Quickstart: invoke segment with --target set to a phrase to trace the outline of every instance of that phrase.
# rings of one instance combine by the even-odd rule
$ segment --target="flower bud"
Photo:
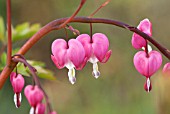
[[[24,86],[25,81],[24,80],[24,79],[21,74],[18,74],[14,72],[12,72],[10,76],[10,81],[12,85],[14,93],[15,93],[14,96],[14,102],[16,107],[19,108],[21,104],[22,97],[21,96],[21,92]]]
[[[37,85],[33,86],[32,85],[28,85],[28,87],[27,85],[24,91],[24,93],[30,105],[35,108],[37,105],[37,104],[41,102],[44,96],[43,92],[42,91]]]
[[[17,74],[14,72],[12,72],[10,76],[10,80],[13,88],[13,91],[16,93],[21,93],[22,90],[24,86],[24,82],[25,83],[24,79],[21,74]]]

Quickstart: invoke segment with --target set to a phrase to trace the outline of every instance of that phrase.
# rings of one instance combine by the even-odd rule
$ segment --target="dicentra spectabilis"
[[[165,73],[165,74],[170,76],[170,62],[169,62],[165,64],[163,68],[163,73]]]
[[[24,79],[21,74],[18,74],[14,72],[13,71],[10,75],[10,81],[12,85],[14,93],[15,93],[14,96],[14,102],[16,107],[17,107],[18,109],[21,104],[21,98],[22,100],[21,92],[24,86],[25,81],[24,80]]]
[[[152,51],[148,53],[147,53],[144,51],[140,51],[136,53],[133,60],[135,68],[136,68],[138,72],[147,78],[146,81],[145,85],[144,86],[146,91],[147,89],[148,93],[151,89],[151,85],[150,78],[160,67],[162,63],[162,57],[160,53],[156,51]]]
[[[87,59],[85,57],[85,51],[82,45],[78,40],[74,39],[70,39],[68,42],[68,44],[65,40],[61,39],[56,39],[52,44],[51,49],[52,47],[52,53],[51,58],[52,60],[55,64],[57,68],[62,69],[64,67],[68,68],[69,69],[68,73],[69,81],[73,84],[74,84],[76,80],[75,73],[75,69],[73,68],[76,68],[76,70],[80,70],[85,66]]]
[[[32,111],[33,113],[39,103],[41,103],[43,99],[44,95],[41,89],[36,85],[35,86],[31,85],[27,85],[25,88],[24,93],[30,105],[31,105],[30,114],[32,114]]]
[[[103,63],[107,62],[110,57],[112,51],[110,50],[108,51],[109,46],[109,42],[107,36],[101,33],[95,33],[92,37],[92,38],[87,34],[83,34],[79,35],[76,39],[81,42],[85,50],[86,54],[87,60],[93,64],[93,72],[92,72],[95,78],[98,78],[100,75],[100,71],[99,73],[97,62],[101,62]]]
[[[130,42],[132,42],[132,46],[136,49],[141,49],[142,47],[146,47],[147,43],[147,42],[144,38],[139,35],[135,33],[134,33],[132,37],[132,41]],[[145,33],[150,36],[152,36],[152,26],[151,22],[147,19],[145,19],[141,21],[137,28],[141,31]]]

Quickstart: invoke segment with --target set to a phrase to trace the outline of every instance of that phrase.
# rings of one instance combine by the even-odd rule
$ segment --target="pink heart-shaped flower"
[[[138,72],[148,78],[149,77],[151,77],[160,67],[162,63],[162,57],[160,53],[156,51],[152,51],[148,53],[148,56],[145,51],[140,51],[136,53],[133,60],[135,68],[136,68]]]

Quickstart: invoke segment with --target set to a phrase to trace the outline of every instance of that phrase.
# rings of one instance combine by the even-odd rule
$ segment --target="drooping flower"
[[[160,53],[156,51],[152,51],[148,53],[147,53],[144,51],[140,51],[136,53],[133,60],[135,68],[136,68],[139,73],[146,77],[146,82],[144,86],[145,90],[147,90],[149,92],[151,89],[151,85],[150,78],[160,67],[162,63],[162,57]]]
[[[62,69],[64,67],[68,68],[69,69],[68,73],[69,81],[73,84],[74,84],[76,80],[75,73],[75,68],[76,70],[80,70],[85,66],[87,59],[85,57],[85,51],[82,45],[78,40],[74,39],[70,39],[68,42],[68,44],[65,40],[61,39],[59,39],[55,40],[52,44],[52,53],[51,58],[52,60],[55,64],[57,68]]]
[[[22,96],[21,97],[21,92],[24,86],[25,81],[24,80],[24,79],[21,74],[18,74],[14,72],[13,71],[10,75],[10,81],[12,85],[14,93],[15,93],[14,96],[14,102],[16,107],[19,108],[21,104]]]
[[[170,62],[169,62],[165,64],[163,68],[163,73],[170,76]]]
[[[147,43],[147,41],[142,37],[135,33],[134,33],[132,37],[132,41],[130,42],[132,42],[132,46],[136,49],[141,49],[142,47],[146,47]],[[141,21],[137,28],[141,31],[150,36],[152,36],[152,25],[150,21],[147,19],[145,19]]]
[[[41,89],[36,85],[35,86],[31,85],[27,85],[25,88],[24,93],[31,107],[30,114],[33,114],[31,113],[35,111],[33,110],[36,110],[37,105],[42,102],[44,95]]]
[[[112,52],[111,50],[108,51],[109,46],[109,42],[107,36],[101,33],[96,33],[92,36],[92,40],[88,34],[83,34],[79,35],[76,39],[79,41],[80,41],[84,48],[86,53],[87,60],[93,64],[93,71],[92,73],[96,79],[97,78],[100,76],[100,71],[99,73],[97,62],[99,62],[103,63],[107,62],[110,57],[110,56]]]

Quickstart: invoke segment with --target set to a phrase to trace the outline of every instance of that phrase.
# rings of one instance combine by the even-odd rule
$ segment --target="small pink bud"
[[[32,107],[36,107],[38,103],[40,103],[42,100],[44,96],[43,92],[42,91],[37,85],[33,86],[31,85],[29,85],[25,87],[24,93],[29,103]]]
[[[24,86],[25,81],[24,80],[24,79],[21,74],[17,74],[14,72],[13,71],[10,75],[10,81],[12,85],[14,93],[15,93],[14,96],[14,102],[16,107],[19,108],[21,104],[22,96],[21,97],[21,92]]]
[[[24,79],[21,74],[17,74],[14,72],[12,72],[10,76],[10,80],[13,88],[13,91],[16,93],[21,93],[22,90],[24,86],[24,82],[25,83]]]
[[[35,113],[38,114],[44,114],[45,112],[45,104],[41,103],[38,103],[36,107]]]
[[[135,68],[136,68],[139,73],[148,78],[154,74],[160,67],[162,63],[162,57],[160,53],[156,51],[152,51],[148,53],[148,56],[145,51],[140,51],[136,53],[133,60]]]
[[[165,74],[170,76],[170,62],[169,62],[165,64],[163,68],[163,73],[165,73]]]
[[[132,46],[136,49],[141,49],[142,47],[146,47],[147,43],[145,39],[137,34],[135,32],[132,37]],[[150,21],[147,19],[145,19],[141,21],[137,28],[141,31],[150,36],[152,36],[152,25]]]

